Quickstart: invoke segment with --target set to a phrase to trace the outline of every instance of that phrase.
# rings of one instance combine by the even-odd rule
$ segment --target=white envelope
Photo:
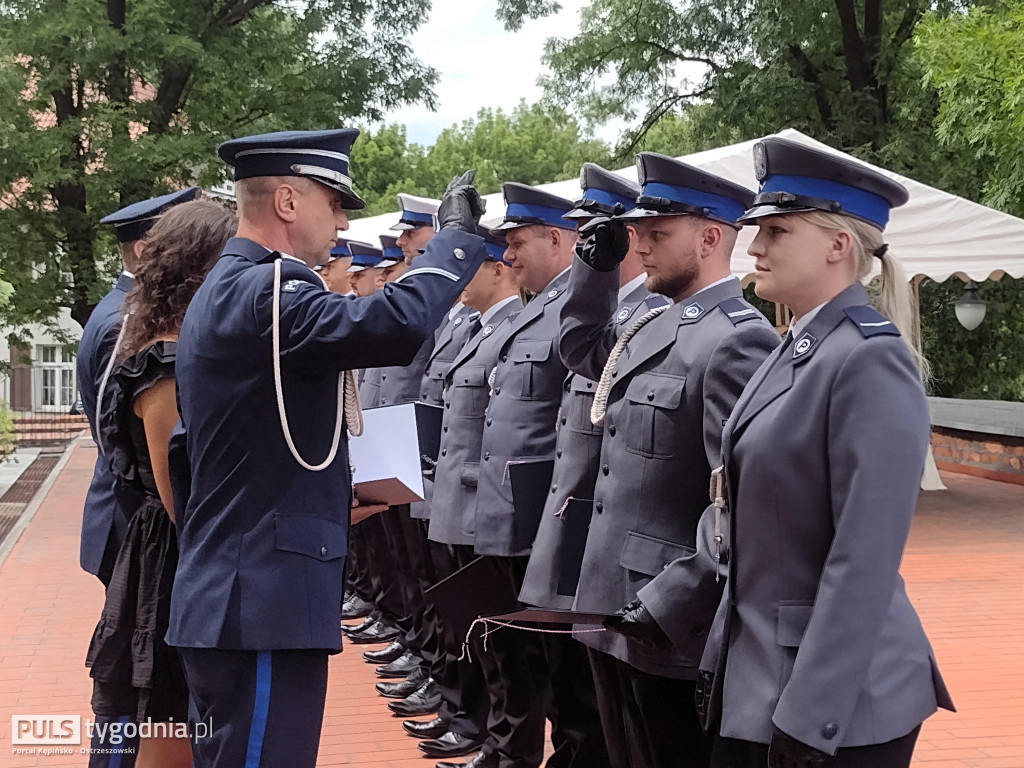
[[[354,469],[353,481],[361,504],[387,504],[391,506],[422,501],[424,497],[423,482],[416,417],[415,403],[363,410],[363,434],[349,439],[350,463]]]

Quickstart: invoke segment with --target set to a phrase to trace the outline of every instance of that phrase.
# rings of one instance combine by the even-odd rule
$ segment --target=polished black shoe
[[[371,614],[375,605],[364,600],[355,593],[343,602],[341,615],[342,619],[350,619],[363,618]]]
[[[425,683],[427,679],[425,674],[421,668],[417,667],[409,675],[406,679],[396,683],[381,682],[376,684],[375,688],[380,695],[390,698],[403,699],[417,691]]]
[[[341,625],[341,632],[347,636],[350,636],[354,633],[359,633],[366,630],[371,626],[377,623],[377,618],[371,615],[363,619],[363,621],[356,625]]]
[[[387,664],[402,656],[406,651],[406,647],[398,640],[392,642],[383,649],[365,651],[362,655],[365,662],[375,664]]]
[[[439,762],[435,764],[435,768],[498,768],[499,764],[499,759],[496,753],[488,754],[481,752],[467,763]]]
[[[387,703],[388,707],[394,714],[407,717],[436,713],[439,709],[441,704],[441,695],[440,688],[434,680],[428,678],[419,689],[404,699]]]
[[[420,657],[410,651],[406,651],[402,656],[387,664],[376,668],[375,672],[379,677],[386,678],[406,678],[413,670],[421,665],[423,661]]]
[[[465,756],[479,750],[483,742],[475,740],[454,732],[448,731],[440,737],[430,740],[420,742],[418,748],[425,757],[436,758],[448,758]]]
[[[407,734],[419,739],[435,739],[443,735],[448,732],[448,724],[440,716],[428,721],[408,720],[404,721],[402,725]]]
[[[382,643],[387,643],[398,638],[401,633],[397,628],[389,626],[381,622],[377,622],[361,632],[356,633],[354,632],[347,635],[350,642],[357,644]]]

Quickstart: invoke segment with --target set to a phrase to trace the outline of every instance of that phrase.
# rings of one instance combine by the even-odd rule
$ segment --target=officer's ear
[[[284,221],[291,223],[295,221],[298,215],[298,201],[300,194],[296,187],[289,183],[283,183],[278,185],[273,194],[273,204],[275,214]]]
[[[833,264],[838,263],[850,257],[854,249],[854,243],[853,238],[850,232],[844,229],[838,229],[830,233],[831,237],[827,257],[828,263]]]

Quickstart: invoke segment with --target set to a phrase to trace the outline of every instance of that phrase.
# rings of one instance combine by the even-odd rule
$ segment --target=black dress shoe
[[[401,633],[397,628],[389,626],[380,621],[375,623],[361,632],[354,632],[347,635],[350,642],[357,644],[382,643],[387,643],[398,638]]]
[[[421,665],[423,661],[420,657],[410,651],[406,651],[402,656],[387,664],[376,668],[375,672],[379,677],[386,678],[406,678],[413,670]]]
[[[377,622],[377,618],[371,615],[363,619],[363,621],[356,625],[341,625],[341,632],[347,636],[350,636],[354,633],[358,633],[364,631]]]
[[[403,699],[417,691],[425,683],[427,679],[425,674],[420,667],[416,667],[409,675],[406,679],[396,683],[381,682],[376,684],[375,688],[380,695],[390,698]]]
[[[366,617],[373,611],[374,605],[364,600],[356,594],[354,594],[343,603],[341,615],[342,619],[353,619]]]
[[[368,663],[377,664],[388,664],[401,656],[407,650],[400,641],[392,641],[389,645],[382,649],[365,651],[362,655],[364,660]]]
[[[496,753],[488,754],[482,752],[466,763],[440,762],[436,763],[435,768],[498,768],[499,764],[499,759]]]
[[[447,758],[464,756],[479,750],[483,742],[475,740],[454,732],[449,731],[440,737],[430,740],[420,742],[418,748],[424,756],[434,758]]]
[[[396,715],[407,717],[436,713],[440,709],[441,697],[440,687],[432,679],[428,678],[421,687],[404,699],[388,703],[388,708]]]
[[[407,720],[403,722],[402,727],[408,734],[419,739],[435,739],[443,735],[448,732],[448,724],[440,717],[436,717],[432,720],[428,721]]]

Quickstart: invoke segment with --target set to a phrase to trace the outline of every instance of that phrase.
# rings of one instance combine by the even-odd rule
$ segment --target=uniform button
[[[494,393],[495,395],[499,395],[501,391],[501,389],[502,388],[498,387],[494,389]]]
[[[610,436],[614,437],[616,433],[616,428],[613,424],[612,426],[610,426],[608,431]]]
[[[823,728],[822,733],[823,737],[830,740],[836,737],[839,731],[839,726],[833,722],[828,722]]]
[[[556,451],[556,458],[561,458],[562,454],[562,450],[560,449]]]
[[[603,505],[600,501],[595,504],[595,511],[599,514],[603,512]]]
[[[565,425],[566,423],[566,416],[565,418],[564,416],[560,418],[560,423],[561,425]]]
[[[486,426],[488,426],[488,427],[492,425],[492,420],[491,418],[487,418],[486,421]]]
[[[322,546],[321,550],[321,554],[322,556],[326,556],[327,554],[327,550],[326,546]]]
[[[444,404],[446,409],[450,409],[450,402]]]
[[[447,451],[446,449],[442,449],[441,454],[442,456],[446,456],[447,455]]]
[[[613,378],[617,376],[617,371],[612,371],[611,375]]]
[[[586,385],[588,389],[591,389],[593,385],[592,382],[588,381]]]
[[[466,257],[464,250],[460,248],[456,248],[453,252],[454,257],[459,260],[464,260]]]
[[[484,461],[488,461],[490,457],[490,453],[489,452],[485,452],[483,457]]]
[[[507,357],[506,355],[502,355],[500,359],[502,363],[503,363],[507,361]]]
[[[382,375],[382,381],[387,379],[387,375]]]
[[[647,397],[648,401],[653,401],[655,394],[653,390],[647,394]]]
[[[531,354],[530,353],[526,353],[526,357],[528,360],[531,356]]]
[[[446,433],[449,431],[449,427],[448,426],[444,426],[443,428],[443,432]]]
[[[605,463],[602,467],[602,473],[606,476],[609,474],[610,470],[609,466]]]

